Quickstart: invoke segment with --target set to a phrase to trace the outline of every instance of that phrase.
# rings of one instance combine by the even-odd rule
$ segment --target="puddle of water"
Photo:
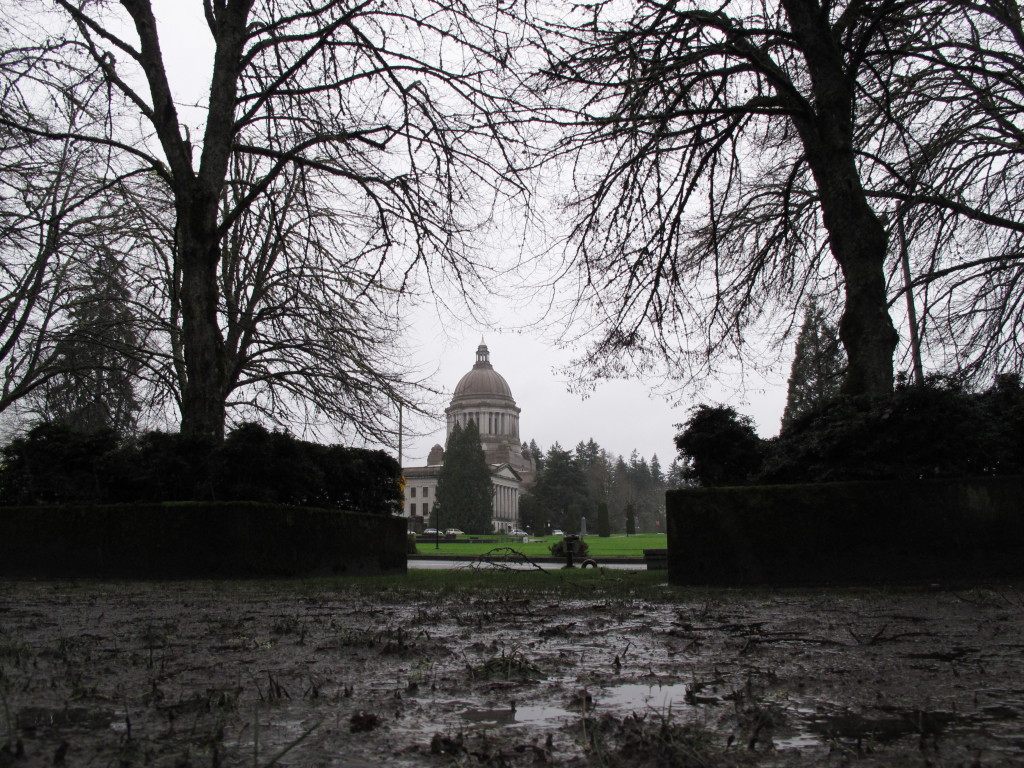
[[[658,684],[629,683],[603,689],[596,697],[595,706],[599,708],[626,709],[636,712],[649,711],[666,712],[670,709],[676,709],[686,705],[687,685],[682,683],[662,685]]]
[[[781,737],[777,736],[773,737],[773,741],[775,748],[779,750],[794,749],[798,750],[803,749],[809,749],[822,746],[823,743],[820,738],[805,732],[801,732],[789,737]]]
[[[665,712],[685,706],[687,686],[681,683],[664,685],[641,683],[631,683],[594,690],[588,699],[588,709],[603,711],[613,710],[621,713],[654,711]],[[500,708],[471,706],[468,702],[458,711],[458,716],[464,721],[474,726],[483,727],[538,725],[550,724],[556,721],[581,717],[578,704],[574,701],[564,706],[548,704],[537,704]]]
[[[563,708],[555,706],[530,705],[513,708],[500,709],[468,708],[458,713],[461,718],[474,726],[485,727],[534,725],[548,724],[558,719],[571,717],[572,713]]]

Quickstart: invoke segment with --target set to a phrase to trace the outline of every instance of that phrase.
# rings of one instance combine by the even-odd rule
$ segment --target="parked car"
[[[527,532],[523,530],[519,529],[513,529],[508,532],[508,535],[515,537],[521,537],[528,536]]]
[[[429,536],[438,536],[442,534],[438,529],[434,528],[425,528],[422,535]]]
[[[550,535],[554,535],[559,536],[564,535],[564,531],[560,529],[554,529]]]
[[[454,535],[456,536],[465,534],[462,530],[455,528],[450,528],[445,531],[445,535]]]

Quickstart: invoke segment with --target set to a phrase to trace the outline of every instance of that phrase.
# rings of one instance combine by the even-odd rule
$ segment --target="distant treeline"
[[[621,533],[627,531],[627,517],[631,510],[635,520],[635,530],[642,532],[659,532],[664,530],[665,491],[676,484],[677,466],[674,461],[666,474],[656,454],[648,460],[634,451],[628,459],[610,453],[591,440],[579,443],[574,450],[563,449],[557,442],[544,453],[534,440],[526,447],[537,461],[537,476],[534,484],[520,501],[520,520],[526,528],[536,533],[552,529],[562,529],[568,532],[578,532],[582,518],[587,520],[587,529],[592,535],[599,532],[600,505],[607,505],[609,533]]]
[[[151,432],[132,438],[122,438],[112,431],[85,433],[55,424],[44,424],[15,439],[2,449],[3,465],[0,469],[0,503],[7,505],[100,504],[179,501],[253,501],[381,514],[398,513],[401,508],[400,469],[397,461],[384,451],[318,444],[301,440],[285,432],[270,431],[257,424],[241,424],[218,445],[175,433]]]

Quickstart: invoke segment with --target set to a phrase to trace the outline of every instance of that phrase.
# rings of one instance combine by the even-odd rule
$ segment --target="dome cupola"
[[[471,370],[464,375],[456,385],[450,405],[446,410],[447,420],[447,433],[450,434],[456,423],[464,428],[471,419],[477,426],[488,463],[497,464],[508,462],[509,446],[519,446],[519,411],[506,379],[492,367],[488,348],[482,339],[476,351],[476,360]]]
[[[476,361],[472,369],[462,377],[456,386],[453,395],[453,404],[463,399],[489,398],[504,399],[514,402],[509,385],[502,375],[495,371],[489,360],[489,350],[481,339],[481,343],[477,349]]]

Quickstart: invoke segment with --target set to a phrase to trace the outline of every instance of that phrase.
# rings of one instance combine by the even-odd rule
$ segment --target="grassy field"
[[[511,547],[529,557],[550,556],[550,545],[560,540],[561,536],[551,536],[523,543],[520,539],[503,536],[493,536],[494,541],[477,543],[468,541],[468,537],[460,537],[460,541],[452,542],[440,541],[437,546],[432,542],[420,542],[417,546],[419,554],[424,555],[436,554],[478,556],[500,547]],[[663,548],[667,547],[665,534],[639,534],[634,536],[616,535],[606,538],[595,536],[586,536],[585,540],[589,547],[589,557],[643,557],[643,549],[656,548]]]

